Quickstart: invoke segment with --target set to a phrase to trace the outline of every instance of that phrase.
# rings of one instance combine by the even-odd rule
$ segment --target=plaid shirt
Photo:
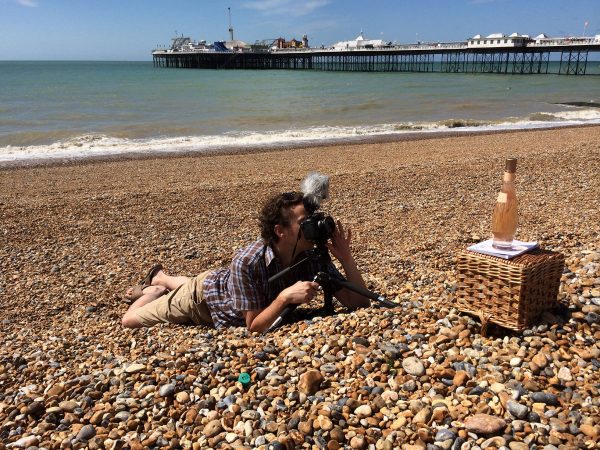
[[[263,240],[258,240],[239,251],[234,257],[229,268],[222,268],[211,272],[203,282],[203,296],[209,309],[216,328],[246,325],[244,311],[252,311],[264,309],[273,301],[282,290],[298,281],[312,281],[319,270],[319,263],[312,258],[273,282],[268,284],[269,278],[284,269],[270,246],[264,244]],[[344,279],[331,261],[329,263],[327,271],[333,276]],[[300,254],[295,261],[299,261],[304,255]]]

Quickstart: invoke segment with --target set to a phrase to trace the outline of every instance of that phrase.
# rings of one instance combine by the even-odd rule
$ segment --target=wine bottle
[[[514,157],[506,160],[506,164],[504,173],[502,186],[497,198],[497,201],[493,213],[492,223],[493,247],[503,250],[511,249],[513,240],[514,240],[518,221],[517,200],[515,188],[515,182],[517,161]]]

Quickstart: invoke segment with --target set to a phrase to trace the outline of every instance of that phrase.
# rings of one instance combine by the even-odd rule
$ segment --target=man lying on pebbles
[[[213,326],[217,328],[245,326],[251,331],[261,332],[269,329],[288,306],[308,303],[317,295],[320,285],[312,280],[319,271],[319,264],[310,258],[287,274],[270,283],[269,279],[303,258],[305,252],[315,245],[306,239],[300,225],[308,214],[302,192],[287,192],[270,198],[264,205],[259,216],[261,238],[242,249],[235,255],[229,267],[205,272],[193,278],[166,275],[161,265],[154,266],[143,280],[142,284],[129,289],[125,296],[132,303],[122,320],[124,326],[130,328],[147,327],[160,323],[192,324]],[[340,262],[349,282],[364,288],[365,283],[350,250],[351,233],[338,221],[327,245],[329,252]],[[370,305],[369,299],[343,287],[333,293],[344,306],[351,308],[366,307]],[[337,269],[330,260],[327,270],[332,277],[342,278]]]

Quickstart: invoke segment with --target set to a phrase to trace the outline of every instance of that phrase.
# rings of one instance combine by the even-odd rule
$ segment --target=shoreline
[[[151,153],[129,152],[111,155],[84,156],[75,158],[39,158],[9,162],[0,162],[0,172],[11,169],[82,165],[120,161],[143,161],[159,159],[171,159],[226,155],[240,155],[264,153],[300,149],[324,148],[413,141],[431,140],[455,137],[485,136],[499,134],[525,133],[541,131],[548,131],[560,129],[592,128],[600,126],[596,124],[579,124],[577,125],[560,125],[538,128],[528,128],[505,130],[459,131],[440,131],[412,132],[401,134],[344,138],[329,140],[274,144],[262,146],[251,146],[247,148],[235,148],[227,147],[219,149],[210,149],[178,151],[159,151]]]

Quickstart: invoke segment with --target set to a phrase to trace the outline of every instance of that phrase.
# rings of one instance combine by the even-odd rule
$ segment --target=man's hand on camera
[[[332,255],[342,263],[352,258],[350,247],[351,238],[352,234],[350,229],[345,232],[343,225],[339,219],[336,227],[331,238],[331,242],[327,242],[328,249]]]
[[[287,304],[300,304],[307,303],[313,299],[317,294],[319,290],[319,284],[315,282],[307,281],[299,281],[291,286],[283,290],[281,293],[284,297]]]

